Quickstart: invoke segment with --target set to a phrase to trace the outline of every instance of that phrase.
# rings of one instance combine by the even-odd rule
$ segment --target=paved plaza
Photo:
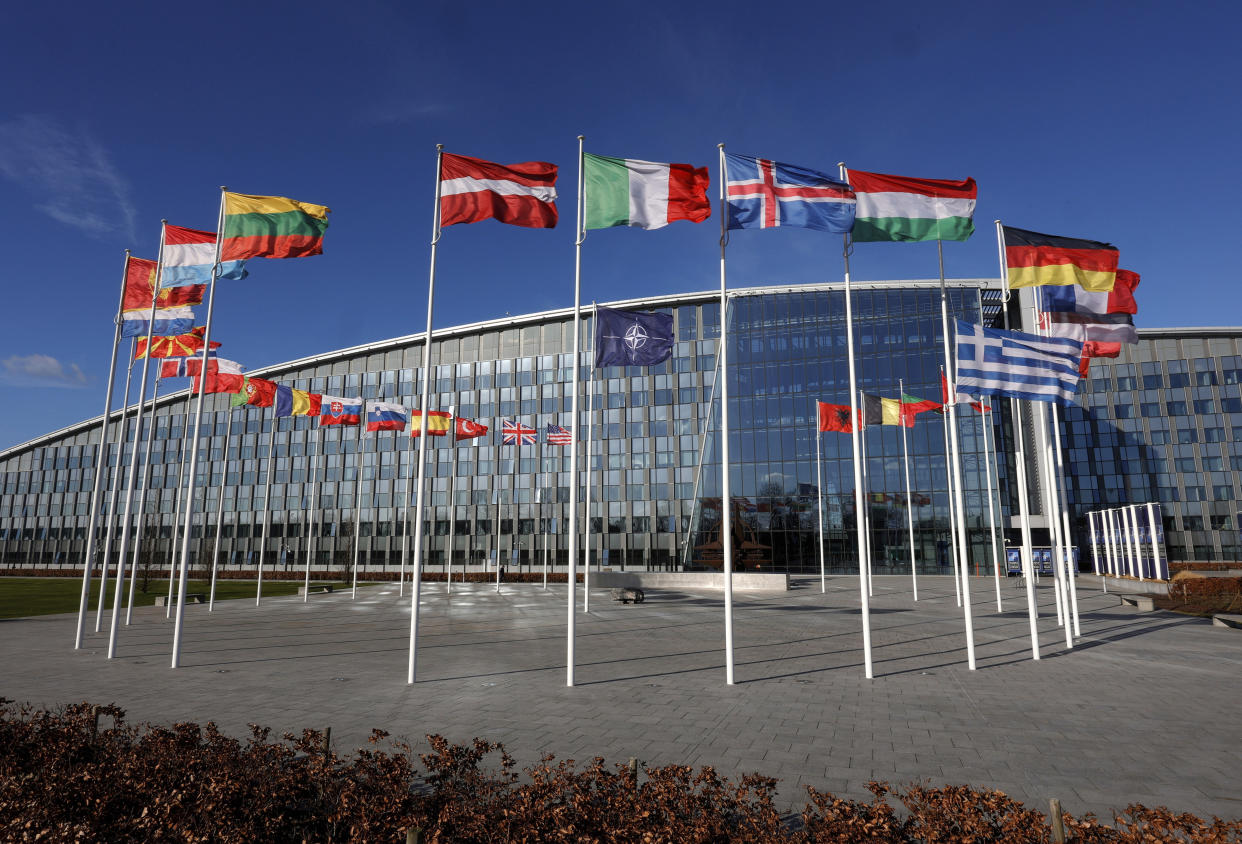
[[[1242,817],[1242,633],[1167,612],[1139,613],[1084,577],[1078,589],[1083,637],[1066,652],[1047,579],[1040,587],[1042,660],[1032,661],[1024,593],[1016,579],[1004,584],[1005,613],[997,613],[992,579],[972,579],[979,670],[967,670],[963,625],[949,577],[920,578],[920,602],[911,601],[909,578],[876,577],[872,611],[876,679],[863,677],[857,577],[832,577],[824,594],[817,578],[795,578],[789,593],[735,594],[736,686],[725,685],[721,593],[652,591],[640,606],[613,603],[605,590],[592,590],[590,614],[577,616],[577,686],[565,687],[566,586],[455,584],[450,596],[441,582],[423,586],[418,683],[406,685],[409,603],[392,583],[312,597],[227,602],[187,608],[182,669],[169,669],[172,627],[161,608],[136,608],[133,625],[122,630],[117,659],[105,659],[107,634],[90,634],[82,651],[72,650],[74,615],[0,621],[0,696],[50,705],[83,700],[121,705],[135,722],[215,721],[229,734],[244,736],[251,721],[279,732],[331,726],[338,752],[361,746],[374,726],[416,741],[433,732],[460,743],[478,737],[503,742],[523,766],[548,753],[564,758],[714,766],[728,777],[754,771],[779,778],[782,805],[801,806],[804,784],[850,797],[865,797],[868,779],[993,786],[1042,811],[1054,796],[1070,811],[1106,813],[1134,801],[1206,815]]]

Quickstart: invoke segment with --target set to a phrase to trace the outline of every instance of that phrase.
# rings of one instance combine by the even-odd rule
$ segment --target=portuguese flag
[[[1009,288],[1016,288],[1043,285],[1067,285],[1076,284],[1088,291],[1111,291],[1114,286],[1119,260],[1119,250],[1110,243],[1055,236],[1004,226],[1003,231]]]
[[[658,229],[678,220],[701,222],[710,216],[711,208],[706,193],[709,182],[708,168],[695,168],[687,164],[664,164],[631,159],[611,158],[584,153],[583,170],[585,212],[584,229],[598,229],[619,226]]]
[[[973,217],[977,196],[977,187],[973,177],[959,181],[902,177],[850,170],[848,180],[856,195],[856,216],[851,238],[857,242],[882,241],[928,241],[943,240],[966,241],[974,231]]]
[[[242,260],[254,257],[289,258],[321,254],[323,236],[328,224],[327,216],[330,208],[281,197],[247,195],[225,192],[225,221],[222,237],[220,261]]]

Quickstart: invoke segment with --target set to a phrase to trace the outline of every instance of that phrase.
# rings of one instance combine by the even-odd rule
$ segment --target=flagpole
[[[867,469],[867,445],[866,436],[869,426],[865,420],[866,408],[864,393],[860,389],[859,396],[863,419],[860,422],[860,429],[859,436],[861,460],[860,464],[865,506],[862,517],[862,527],[866,551],[866,562],[865,573],[868,595],[873,596],[870,524],[870,498],[869,479]]]
[[[256,607],[260,605],[263,581],[263,566],[270,529],[272,479],[275,472],[274,436],[279,423],[273,397],[271,427],[269,433],[267,455],[268,464],[265,483],[263,532],[260,544],[257,574]]]
[[[214,611],[214,602],[216,586],[220,542],[222,531],[224,492],[227,486],[227,468],[229,460],[228,456],[231,436],[231,427],[233,412],[231,402],[226,411],[226,430],[222,457],[224,468],[221,485],[219,489],[218,500],[216,533],[213,551],[211,583],[209,595],[208,612]],[[200,384],[205,377],[203,372],[200,376]]]
[[[593,472],[594,418],[594,400],[596,368],[593,361],[587,381],[588,401],[588,414],[587,435],[585,447],[585,500],[583,513],[584,533],[584,566],[583,613],[589,613],[590,576],[591,568],[591,492]],[[592,355],[595,351],[598,314],[596,303],[592,301],[591,339],[590,346]],[[572,486],[576,490],[577,479],[572,472],[574,458],[571,455],[571,476],[575,477]],[[576,442],[574,447],[576,455],[577,446]],[[579,420],[575,420],[575,425],[579,424]]]
[[[151,482],[151,455],[156,425],[156,411],[160,380],[158,376],[154,381],[152,398],[150,404],[150,421],[142,471],[143,482],[140,488],[137,510],[137,520],[132,558],[130,566],[130,580],[125,625],[128,626],[131,622],[140,552],[145,524],[145,506],[146,494]]]
[[[984,405],[980,402],[979,412],[982,431],[985,471],[985,481],[988,491],[988,510],[990,533],[994,565],[994,578],[998,613],[1003,612],[999,567],[1000,562],[997,541],[995,513],[995,505],[992,482],[992,468],[991,460],[992,450],[988,445],[988,433],[991,426],[991,420],[983,409]]]
[[[412,482],[415,468],[412,464],[413,438],[412,434],[406,438],[407,446],[407,474],[405,487],[404,506],[405,510],[402,521],[402,545],[399,569],[399,597],[403,597],[406,566],[408,555],[409,525],[410,519],[410,500],[412,493]]]
[[[902,434],[903,462],[906,487],[906,503],[913,595],[913,600],[918,601],[918,594],[913,522],[913,503],[909,467],[909,460],[904,408],[904,380],[899,378],[899,390],[902,412],[900,417]]]
[[[823,507],[822,448],[821,444],[822,434],[819,429],[818,410],[819,401],[816,401],[816,409],[814,429],[816,442],[817,495],[818,537],[818,546],[821,575],[821,593],[826,595],[826,570],[824,544],[823,515]]]
[[[1070,599],[1069,607],[1072,615],[1075,636],[1081,637],[1081,631],[1077,595],[1077,566],[1073,559],[1069,525],[1068,504],[1060,430],[1059,409],[1058,404],[1052,403],[1052,409],[1055,467],[1058,480],[1058,490],[1061,513],[1062,546],[1065,557],[1064,564],[1066,568],[1066,586]]]
[[[449,534],[445,557],[446,594],[451,594],[452,568],[452,556],[454,551],[455,529],[455,481],[457,465],[456,414],[457,405],[451,405],[449,421],[450,430],[446,432],[451,449],[450,462],[450,476],[448,488],[449,526]],[[408,509],[409,494],[407,490],[407,511]]]
[[[361,487],[364,470],[365,455],[362,446],[364,433],[366,429],[366,401],[364,398],[361,405],[361,413],[357,442],[358,446],[356,452],[357,456],[355,476],[354,503],[355,518],[354,529],[354,550],[352,564],[352,569],[356,576],[359,565],[360,547],[360,523],[362,507],[362,498]]]
[[[205,395],[204,384],[210,347],[210,341],[216,284],[220,268],[222,241],[224,227],[225,193],[226,188],[222,186],[215,255],[208,298],[208,313],[204,332],[199,397],[197,406],[189,472],[189,489],[193,489],[196,477],[199,439]],[[172,668],[179,668],[184,620],[184,610],[188,578],[190,532],[193,519],[193,495],[189,494],[189,504],[186,509],[185,534],[182,540],[180,578],[171,664]]]
[[[1018,475],[1019,521],[1022,539],[1023,566],[1026,578],[1026,590],[1033,661],[1040,659],[1038,631],[1038,610],[1034,587],[1034,566],[1029,517],[1029,507],[1021,411],[1018,399],[1011,398],[1011,413],[1015,435],[1015,464]],[[1007,329],[1009,325],[1007,302],[1012,292],[1008,287],[1008,271],[1002,222],[998,218],[995,222],[997,235],[1000,266],[1000,277],[1004,292],[1002,311]]]
[[[74,650],[81,649],[85,631],[86,617],[88,613],[93,560],[96,550],[96,532],[100,515],[101,494],[100,489],[108,458],[107,436],[111,412],[111,405],[115,380],[115,370],[121,335],[122,315],[130,255],[130,250],[126,249],[124,258],[118,303],[114,319],[114,340],[109,369],[109,377],[105,393],[105,406],[101,422],[95,467],[95,477],[88,518],[87,540],[83,558],[83,578],[78,617],[75,631]]]
[[[727,172],[725,162],[724,143],[718,145],[720,168],[721,233],[720,242],[720,323],[719,352],[721,391],[721,475],[722,505],[720,531],[722,546],[722,572],[724,596],[725,630],[726,680],[727,685],[734,685],[734,663],[732,556],[732,516],[730,482],[728,387],[728,304],[726,267],[727,227],[726,199],[727,193]]]
[[[1064,564],[1065,539],[1061,528],[1060,507],[1051,438],[1048,431],[1049,415],[1046,403],[1041,402],[1039,406],[1040,428],[1040,448],[1044,457],[1044,479],[1047,491],[1046,518],[1049,523],[1055,589],[1057,598],[1058,624],[1065,626],[1067,648],[1072,648],[1073,644],[1067,580]],[[1038,308],[1033,306],[1031,310],[1035,334],[1046,336],[1041,328]]]
[[[320,443],[321,429],[317,425],[313,431],[312,445],[313,449],[310,456],[309,467],[311,482],[311,493],[308,510],[307,530],[306,534],[307,542],[304,583],[304,603],[309,603],[312,558],[314,553],[315,543],[315,538],[314,534],[318,477],[316,464],[320,454]],[[356,568],[354,589],[356,594]]]
[[[571,426],[570,488],[568,518],[566,687],[575,686],[576,645],[576,584],[578,553],[578,509],[579,489],[578,462],[580,426],[579,409],[579,385],[581,361],[581,263],[582,245],[586,237],[584,193],[584,135],[578,135],[578,157],[577,202],[575,225],[574,283],[574,303],[572,327]],[[584,613],[589,608],[589,532],[588,528],[586,574],[584,578]],[[588,436],[587,449],[587,483],[589,488],[590,478],[590,441]],[[589,504],[586,517],[589,525]],[[593,335],[595,322],[593,318]]]
[[[952,392],[943,366],[941,366],[941,376],[946,399],[942,414],[944,447],[946,466],[946,485],[948,493],[949,517],[949,532],[951,560],[957,606],[962,606],[960,583],[958,576],[958,544],[956,524],[956,512],[954,506],[953,481],[949,435],[950,425],[947,408],[956,403],[956,393]]]
[[[423,384],[421,403],[420,430],[415,517],[416,521],[413,556],[413,581],[411,587],[411,616],[407,684],[414,684],[416,677],[417,641],[422,565],[423,524],[428,412],[430,400],[430,388],[433,377],[431,369],[432,326],[433,314],[437,245],[441,235],[440,215],[442,144],[437,144],[435,199],[433,213],[433,233],[430,245],[430,266],[428,290],[426,327],[424,337],[423,362]]]
[[[127,372],[121,412],[121,420],[117,430],[114,448],[117,454],[117,465],[106,522],[105,537],[101,554],[101,576],[95,625],[95,632],[100,633],[108,583],[108,567],[111,554],[112,535],[117,522],[119,492],[126,475],[124,457],[125,435],[127,430],[129,394],[132,381],[134,353],[136,345],[136,339],[131,338],[131,350],[127,364]],[[140,439],[138,430],[135,434],[135,444]]]
[[[698,453],[693,489],[691,525],[693,521],[695,505],[699,500],[700,484],[702,469],[705,458],[707,438],[710,432],[711,408],[716,400],[716,391],[719,383],[720,363],[718,355],[717,357],[712,378],[712,389],[709,395],[708,410],[703,419],[697,451]],[[685,549],[683,556],[689,558],[691,532],[688,528],[685,538]],[[702,506],[699,504],[700,519],[702,519]]]
[[[173,596],[176,579],[177,547],[181,535],[180,530],[182,509],[186,496],[182,494],[185,480],[185,458],[186,440],[189,424],[189,408],[193,394],[192,390],[188,388],[182,413],[183,419],[183,428],[177,451],[178,458],[177,487],[175,498],[174,518],[169,553],[169,578],[166,608],[166,620],[172,617]]]

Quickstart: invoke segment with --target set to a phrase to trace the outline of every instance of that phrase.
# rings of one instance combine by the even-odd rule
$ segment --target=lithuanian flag
[[[241,260],[253,257],[288,258],[321,254],[323,236],[328,224],[327,216],[330,208],[281,197],[247,195],[224,192],[225,214],[220,261]]]
[[[1009,288],[1016,288],[1043,285],[1067,285],[1076,284],[1089,291],[1111,291],[1114,285],[1120,251],[1110,243],[1055,236],[1003,226]]]

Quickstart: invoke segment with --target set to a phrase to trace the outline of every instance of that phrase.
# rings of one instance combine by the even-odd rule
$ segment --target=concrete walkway
[[[546,752],[583,761],[597,755],[618,763],[633,755],[649,764],[713,765],[728,777],[754,771],[782,779],[781,800],[800,807],[807,784],[848,797],[865,797],[868,779],[993,786],[1042,811],[1054,796],[1070,811],[1106,813],[1134,801],[1205,815],[1242,816],[1242,717],[1242,633],[1169,613],[1141,613],[1082,583],[1079,594],[1084,635],[1069,652],[1057,624],[1048,580],[1040,587],[1042,660],[1031,660],[1024,592],[1015,580],[1004,585],[1005,613],[997,614],[991,578],[972,580],[979,670],[967,671],[962,619],[949,578],[921,577],[919,602],[910,601],[908,578],[877,578],[872,610],[876,680],[863,678],[857,578],[832,577],[824,595],[816,578],[797,579],[790,593],[735,596],[736,686],[725,686],[721,595],[650,591],[644,605],[620,605],[593,590],[590,616],[579,615],[577,687],[565,687],[565,587],[493,585],[424,585],[417,684],[405,684],[410,606],[392,583],[331,595],[266,600],[257,610],[250,600],[187,607],[182,669],[169,670],[172,627],[160,609],[142,608],[121,635],[117,660],[106,660],[106,635],[91,635],[82,651],[72,650],[74,615],[0,621],[0,696],[47,705],[84,700],[122,705],[136,722],[215,721],[227,732],[242,737],[251,721],[283,732],[331,726],[338,751],[361,746],[375,726],[425,746],[422,735],[437,732],[458,743],[477,737],[503,742],[524,766]]]

